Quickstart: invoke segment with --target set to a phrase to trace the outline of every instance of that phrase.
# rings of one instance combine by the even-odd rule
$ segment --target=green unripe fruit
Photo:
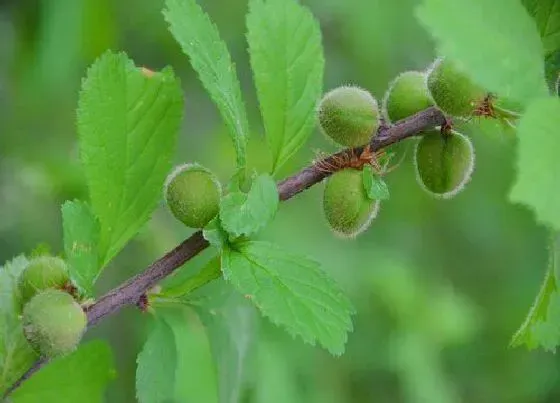
[[[427,85],[426,76],[423,72],[413,71],[407,71],[396,77],[390,85],[385,95],[383,102],[383,109],[385,117],[389,123],[395,122],[415,114],[435,104],[431,97]]]
[[[59,290],[50,289],[35,295],[25,306],[23,312],[23,327],[25,335],[31,346],[42,356],[50,358],[70,353],[76,348],[87,326],[87,317],[80,305],[75,301],[71,295]]]
[[[164,193],[165,199],[170,210],[175,217],[189,227],[194,228],[202,228],[218,214],[221,194],[221,187],[219,182],[213,173],[205,168],[197,164],[186,164],[176,168],[168,177],[165,184]]]
[[[319,105],[317,114],[320,127],[324,133],[338,144],[349,147],[354,147],[366,144],[376,132],[379,126],[379,111],[377,102],[373,96],[366,90],[352,86],[343,86],[332,90],[323,97]]]
[[[367,195],[364,185],[362,171],[350,168],[335,172],[332,176],[327,179],[323,197],[323,208],[326,220],[333,231],[338,235],[345,237],[355,237],[368,228],[372,220],[376,217],[379,207],[379,201],[370,199]]]
[[[18,284],[22,305],[28,301],[39,292],[51,288],[62,288],[70,282],[67,265],[64,260],[58,257],[48,256],[39,256],[29,261],[26,267],[21,274],[18,280]]]
[[[487,95],[487,91],[473,82],[467,74],[463,71],[453,62],[446,58],[440,58],[434,62],[428,73],[427,85],[431,95],[436,105],[444,112],[452,116],[469,118],[481,104]]]
[[[442,198],[450,198],[459,193],[470,179],[474,166],[474,150],[471,141],[465,136],[457,132],[453,132],[448,135],[443,135],[437,130],[433,130],[420,139],[415,150],[415,164],[418,183],[431,195]]]

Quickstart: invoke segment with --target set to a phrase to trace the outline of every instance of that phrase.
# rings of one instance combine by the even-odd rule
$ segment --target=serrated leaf
[[[107,342],[93,341],[82,345],[72,354],[55,359],[27,380],[10,396],[13,403],[29,403],[46,402],[69,403],[81,402],[86,403],[104,403],[104,393],[106,387],[116,374],[111,350]]]
[[[351,303],[336,283],[321,270],[318,263],[305,257],[289,253],[275,245],[265,242],[246,241],[235,245],[235,249],[225,249],[222,255],[222,270],[226,279],[241,293],[254,302],[261,312],[275,324],[284,326],[292,335],[298,335],[307,343],[314,345],[317,341],[334,355],[342,354],[347,338],[347,333],[352,330],[351,314],[353,310]]]
[[[28,369],[37,358],[37,356],[28,343],[24,336],[20,316],[20,309],[19,294],[17,283],[19,276],[29,261],[23,256],[19,256],[0,267],[0,396]]]
[[[548,55],[560,49],[560,3],[556,0],[523,0],[522,2],[525,6],[527,10],[536,22],[538,30],[542,39],[545,55]]]
[[[159,403],[167,400],[172,401],[175,396],[174,390],[176,381],[175,376],[177,364],[176,343],[174,332],[171,328],[162,318],[156,317],[154,327],[151,331],[137,359],[136,384],[136,395],[140,403]]]
[[[259,176],[254,180],[251,188],[247,194],[242,192],[233,192],[222,198],[220,205],[220,210],[219,215],[223,228],[229,233],[236,237],[243,235],[249,236],[254,234],[267,225],[274,217],[278,208],[279,201],[279,197],[276,184],[273,178],[269,175],[264,174]]]
[[[389,190],[387,185],[383,179],[373,171],[372,165],[365,165],[363,169],[363,182],[366,193],[368,197],[373,200],[386,200],[390,198]]]
[[[96,280],[101,270],[97,248],[99,240],[99,222],[87,204],[77,200],[65,202],[62,207],[62,215],[64,246],[66,258],[69,264],[69,270],[71,279],[81,292],[90,297],[93,296],[93,288]]]
[[[544,281],[532,307],[524,322],[513,336],[510,345],[513,346],[519,346],[525,344],[530,350],[540,346],[546,350],[555,351],[560,342],[560,294],[558,293],[557,280],[560,273],[560,233],[552,233],[550,237],[549,262]]]
[[[530,104],[519,122],[517,131],[518,137],[517,177],[509,196],[511,201],[525,204],[534,210],[537,220],[551,226],[556,230],[560,230],[560,173],[560,164],[558,164],[558,156],[560,152],[560,138],[558,129],[560,125],[560,99],[556,97],[550,97],[545,99],[541,99]]]
[[[125,54],[107,52],[97,60],[89,70],[80,94],[78,113],[78,127],[81,155],[90,193],[92,210],[100,221],[100,237],[99,252],[101,267],[106,265],[138,231],[149,218],[161,197],[161,188],[170,169],[182,115],[183,104],[181,88],[171,69],[167,68],[159,73],[150,73],[135,67]]]
[[[315,119],[315,107],[322,93],[323,83],[324,60],[320,27],[309,10],[294,0],[252,0],[247,18],[247,38],[249,46],[250,59],[268,143],[272,153],[272,173],[276,171],[305,144],[313,130]]]
[[[180,45],[184,53],[189,57],[192,67],[197,73],[200,80],[216,105],[231,135],[237,155],[237,166],[244,169],[246,163],[246,148],[249,134],[247,114],[243,101],[239,82],[235,68],[225,43],[220,37],[216,27],[195,0],[166,0],[164,14],[169,26],[170,31]]]
[[[542,43],[534,23],[520,2],[509,0],[424,0],[417,10],[417,15],[425,27],[434,37],[438,43],[440,52],[457,62],[475,81],[488,90],[502,97],[514,100],[526,105],[534,98],[545,96],[548,92],[544,76]]]

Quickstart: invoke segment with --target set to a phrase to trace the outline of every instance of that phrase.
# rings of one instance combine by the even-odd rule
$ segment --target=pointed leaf
[[[518,144],[517,177],[509,196],[511,201],[525,204],[534,210],[537,220],[551,226],[556,230],[560,230],[560,170],[560,164],[558,164],[558,155],[560,155],[560,138],[559,134],[560,120],[560,97],[550,97],[545,99],[538,100],[529,105],[518,126]]]
[[[560,273],[560,233],[556,232],[551,234],[550,240],[549,257],[549,263],[543,284],[527,317],[524,322],[512,338],[511,342],[511,346],[518,346],[525,344],[530,350],[541,346],[546,350],[555,351],[560,342],[560,296],[557,285],[557,280]]]
[[[545,96],[548,92],[544,76],[542,43],[534,22],[520,2],[509,0],[424,0],[417,11],[417,15],[426,28],[434,37],[438,43],[440,52],[457,62],[480,85],[499,96],[517,101],[524,105],[528,104],[533,98]]]
[[[267,225],[274,217],[278,208],[279,198],[276,183],[270,175],[263,174],[257,177],[254,181],[248,194],[240,192],[234,192],[229,194],[222,198],[219,215],[223,228],[229,233],[236,237],[243,235],[249,236],[254,234]]]
[[[247,241],[235,245],[235,249],[225,249],[222,256],[222,268],[225,278],[240,292],[253,301],[263,314],[276,324],[284,326],[293,335],[299,335],[305,342],[313,345],[317,341],[334,355],[342,354],[347,338],[347,333],[352,330],[351,314],[353,309],[351,304],[338,285],[319,268],[319,264],[307,258],[289,253],[271,243]]]
[[[216,105],[229,130],[236,150],[238,167],[244,168],[246,163],[246,147],[248,139],[248,121],[235,68],[225,43],[220,37],[217,29],[195,0],[167,0],[164,15],[169,25],[170,31],[182,48],[183,52],[189,57],[192,67],[197,73],[200,80]]]
[[[366,193],[368,197],[373,200],[386,200],[390,198],[389,190],[387,185],[383,179],[373,171],[372,165],[365,165],[363,169],[363,182]]]
[[[276,171],[303,146],[313,131],[316,105],[322,93],[324,62],[320,27],[310,11],[295,0],[252,0],[247,18],[247,37],[252,68],[268,142],[273,156],[272,173]]]
[[[100,243],[99,247],[101,267],[105,266],[138,231],[151,215],[161,197],[161,190],[166,176],[170,169],[183,109],[181,87],[168,67],[160,73],[154,73],[139,69],[122,53],[116,54],[108,52],[99,58],[90,69],[83,83],[79,102],[78,117],[81,157],[90,190],[91,206],[100,223]]]
[[[81,292],[90,297],[93,296],[93,288],[96,280],[101,270],[98,254],[99,230],[99,222],[92,212],[90,208],[86,203],[77,200],[65,202],[62,207],[62,216],[65,254],[69,265],[70,276],[74,284],[79,288]]]

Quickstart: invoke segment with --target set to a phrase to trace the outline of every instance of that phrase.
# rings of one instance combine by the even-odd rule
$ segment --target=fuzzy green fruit
[[[441,58],[436,60],[429,70],[427,81],[427,85],[431,95],[436,105],[444,112],[452,116],[467,118],[473,115],[473,113],[481,104],[487,95],[487,91],[473,82],[468,75],[459,68],[456,63],[446,58]]]
[[[474,166],[474,150],[471,141],[465,136],[457,132],[453,132],[448,135],[443,135],[437,130],[433,130],[420,139],[415,150],[415,164],[418,183],[431,195],[442,198],[450,198],[459,193],[470,179]]]
[[[354,147],[366,144],[376,132],[379,126],[379,113],[377,101],[368,91],[354,86],[341,86],[330,91],[323,97],[319,105],[317,114],[320,127],[325,134],[338,144],[349,147]]]
[[[194,228],[202,228],[218,214],[221,194],[221,187],[219,182],[215,176],[207,169],[197,164],[186,164],[176,168],[167,178],[164,190],[165,199],[170,210],[175,217],[189,227]]]
[[[336,172],[327,179],[323,197],[323,208],[326,220],[333,231],[338,235],[345,237],[355,237],[368,228],[371,222],[376,216],[379,209],[379,201],[368,198],[364,185],[362,171],[350,168]]]
[[[383,107],[384,115],[389,123],[395,122],[415,114],[434,105],[434,102],[431,97],[427,85],[427,79],[425,73],[416,71],[407,71],[396,77],[390,85],[385,95],[383,102]]]
[[[21,274],[18,280],[18,284],[22,306],[39,292],[51,288],[62,288],[70,282],[67,265],[65,261],[59,257],[47,256],[39,256],[29,261],[26,267]]]
[[[50,289],[37,294],[24,306],[23,315],[23,326],[25,335],[31,346],[42,356],[50,358],[66,354],[72,352],[79,343],[87,325],[87,317],[80,305],[75,301],[71,295],[59,290]]]

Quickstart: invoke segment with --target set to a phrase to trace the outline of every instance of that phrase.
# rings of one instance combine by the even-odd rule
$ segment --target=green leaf
[[[342,354],[347,338],[347,333],[352,330],[351,314],[353,307],[338,285],[321,270],[318,263],[307,258],[289,253],[271,243],[246,241],[235,245],[236,249],[225,249],[222,255],[222,270],[226,279],[241,293],[254,302],[264,315],[277,325],[283,325],[291,335],[299,335],[307,343],[314,345],[316,341],[335,355]]]
[[[549,55],[545,60],[545,69],[547,81],[552,89],[552,93],[558,95],[560,92],[560,49],[555,52]]]
[[[0,396],[24,373],[28,370],[37,357],[25,338],[23,332],[22,324],[19,317],[20,313],[19,293],[17,283],[20,274],[26,266],[29,261],[23,256],[19,256],[0,267]]]
[[[203,326],[193,312],[179,305],[159,310],[157,314],[161,315],[173,331],[175,339],[175,345],[177,357],[177,363],[175,377],[176,381],[174,390],[175,396],[175,402],[197,402],[218,403],[216,372],[207,335]]]
[[[522,2],[535,21],[543,43],[545,55],[548,55],[560,49],[560,3],[556,0],[523,0]]]
[[[247,18],[247,37],[252,68],[268,142],[273,156],[272,173],[276,171],[305,144],[313,130],[315,119],[315,108],[322,93],[324,62],[320,27],[309,10],[294,0],[252,0]]]
[[[243,235],[249,236],[254,234],[268,224],[274,217],[278,208],[279,198],[276,183],[270,175],[264,174],[257,177],[254,181],[248,194],[240,192],[234,192],[227,195],[221,199],[219,216],[223,227],[226,231],[236,237]]]
[[[385,200],[389,199],[390,195],[388,187],[384,180],[378,175],[373,171],[372,165],[365,165],[363,169],[363,182],[366,193],[368,197],[373,200]]]
[[[203,237],[213,246],[221,250],[229,241],[229,235],[224,229],[220,220],[219,217],[215,217],[204,227],[203,232]]]
[[[179,83],[169,67],[158,73],[149,73],[136,67],[123,53],[116,54],[108,52],[99,58],[89,70],[81,91],[78,112],[78,126],[82,162],[84,166],[91,198],[91,206],[100,223],[100,240],[99,251],[101,267],[106,265],[138,231],[151,215],[161,197],[161,188],[170,169],[183,110],[182,94]]]
[[[217,29],[195,0],[166,0],[166,7],[164,15],[169,25],[170,31],[182,48],[183,52],[190,58],[191,65],[198,75],[200,80],[216,105],[231,134],[237,155],[237,166],[244,169],[246,162],[246,149],[248,138],[248,121],[235,68],[225,43],[220,37]]]
[[[77,200],[65,202],[62,207],[62,214],[64,246],[65,253],[69,266],[70,275],[73,282],[86,296],[93,296],[93,288],[96,280],[101,270],[97,248],[99,240],[99,222],[92,212],[90,208],[86,203]]]
[[[31,377],[19,388],[15,390],[11,397],[13,403],[29,403],[46,402],[69,403],[81,402],[86,403],[101,403],[105,401],[104,396],[105,388],[116,375],[112,354],[109,346],[106,342],[98,341],[92,341],[79,347],[74,353],[54,360]]]
[[[171,328],[162,318],[156,317],[155,325],[148,337],[137,359],[136,384],[136,395],[140,403],[159,403],[168,400],[173,400],[176,380],[175,376],[177,364],[176,343],[174,332]]]
[[[543,284],[527,317],[524,322],[512,338],[510,346],[518,346],[525,344],[530,350],[541,346],[546,350],[555,351],[556,347],[560,344],[560,296],[557,286],[557,280],[560,274],[560,233],[551,233],[549,253],[549,263]]]
[[[556,97],[551,97],[538,100],[529,105],[518,125],[518,143],[517,178],[509,195],[510,201],[522,203],[530,207],[535,211],[537,220],[552,226],[555,230],[560,230],[560,170],[560,164],[558,164],[558,155],[560,155],[560,138],[558,130],[560,126],[560,99]]]
[[[250,375],[252,362],[249,357],[255,346],[255,338],[257,323],[257,314],[253,305],[222,279],[220,279],[197,291],[196,299],[193,304],[206,328],[217,372],[219,397],[220,403],[231,403],[238,402]]]
[[[417,15],[425,27],[434,37],[438,43],[440,52],[457,62],[480,85],[504,98],[510,98],[525,105],[534,98],[546,95],[548,91],[544,77],[542,44],[534,23],[520,2],[509,0],[424,0],[417,10]]]
[[[220,278],[222,274],[221,269],[221,261],[220,256],[217,255],[212,258],[197,274],[188,278],[184,281],[171,287],[164,289],[161,294],[167,297],[175,298],[187,296],[192,292],[216,279]]]

